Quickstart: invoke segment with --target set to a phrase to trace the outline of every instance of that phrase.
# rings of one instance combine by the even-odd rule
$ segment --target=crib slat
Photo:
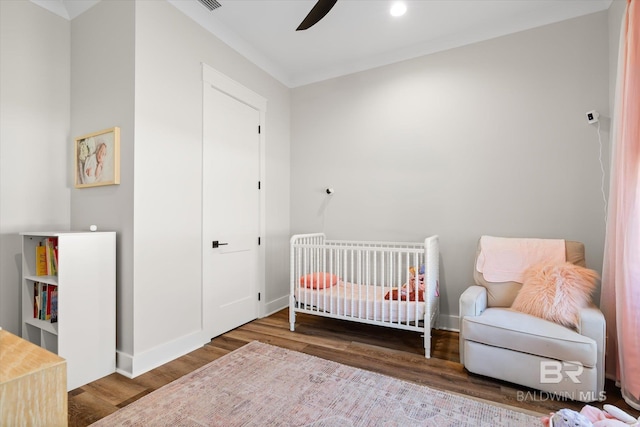
[[[377,284],[377,277],[378,269],[377,271],[378,266],[377,262],[378,258],[378,254],[374,252],[373,257],[373,282]],[[378,301],[377,294],[375,291],[373,294],[374,306],[373,319],[374,321],[379,320],[377,316],[378,312]],[[384,293],[384,288],[383,291]]]

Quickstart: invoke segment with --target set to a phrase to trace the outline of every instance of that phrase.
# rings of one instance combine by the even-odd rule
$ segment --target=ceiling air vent
[[[221,5],[217,0],[198,0],[201,4],[205,6],[209,11],[213,11],[215,9],[222,6]]]

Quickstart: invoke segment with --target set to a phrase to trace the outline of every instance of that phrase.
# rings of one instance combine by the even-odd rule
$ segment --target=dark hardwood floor
[[[458,336],[456,332],[434,330],[432,336],[432,355],[431,359],[425,359],[421,336],[417,333],[306,315],[298,314],[295,333],[289,331],[288,309],[249,323],[212,340],[208,345],[131,380],[116,373],[69,392],[68,396],[69,412],[69,427],[87,426],[172,381],[254,340],[282,347],[431,387],[545,414],[563,408],[579,410],[585,405],[581,402],[563,401],[533,390],[468,373],[459,362]],[[604,403],[613,404],[637,417],[640,413],[632,409],[622,400],[619,390],[608,380],[606,390],[607,401],[591,403],[600,409]]]

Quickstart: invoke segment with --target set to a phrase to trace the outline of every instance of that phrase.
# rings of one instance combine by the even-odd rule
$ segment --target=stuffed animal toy
[[[425,282],[424,284],[425,274],[425,265],[420,265],[418,272],[418,283],[417,290],[424,292],[425,288]],[[409,268],[410,275],[409,286],[409,292],[416,292],[416,271],[414,266]]]
[[[417,280],[418,284],[416,286],[416,270],[414,266],[409,267],[409,281],[400,287],[400,295],[398,298],[398,290],[394,289],[385,295],[386,300],[393,299],[391,300],[417,301],[424,302],[425,281],[425,266],[421,265],[418,270]]]
[[[544,424],[550,427],[593,427],[593,423],[587,417],[580,413],[573,410],[563,408],[556,412],[551,415],[550,419],[548,424]]]
[[[589,405],[585,405],[579,413],[569,409],[563,409],[542,418],[542,425],[549,427],[625,427],[640,426],[640,419],[635,419],[625,412],[614,406],[608,404],[603,406],[604,411]]]

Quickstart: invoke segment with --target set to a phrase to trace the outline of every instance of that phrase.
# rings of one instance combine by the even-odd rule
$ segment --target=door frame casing
[[[265,303],[265,284],[266,270],[265,266],[266,244],[265,238],[266,222],[265,202],[266,198],[265,173],[265,153],[267,100],[263,97],[206,64],[202,62],[203,100],[205,87],[210,86],[243,103],[259,111],[259,124],[260,128],[259,139],[259,179],[261,187],[259,193],[259,235],[261,242],[258,248],[257,287],[261,297],[257,304],[257,318],[264,317]],[[204,300],[204,276],[201,270],[201,298],[202,304],[201,331],[206,332],[204,324],[206,307]],[[204,235],[202,235],[202,247],[201,260],[203,268],[205,263],[204,244]],[[204,230],[204,214],[201,218],[201,230]],[[203,150],[204,148],[204,131],[202,136]],[[203,127],[204,125],[204,102],[203,104]],[[205,337],[207,342],[210,337]],[[204,181],[201,186],[204,188]]]

